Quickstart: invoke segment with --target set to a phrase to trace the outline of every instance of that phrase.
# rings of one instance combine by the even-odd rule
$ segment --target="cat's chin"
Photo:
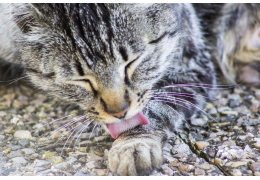
[[[115,123],[108,124],[107,126],[110,133],[113,138],[117,139],[120,135],[126,131],[134,128],[139,125],[146,125],[150,123],[147,117],[140,112],[139,111],[136,115],[128,119],[124,119],[119,122]]]

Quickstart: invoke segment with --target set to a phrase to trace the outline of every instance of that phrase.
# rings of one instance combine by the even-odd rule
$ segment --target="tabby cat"
[[[205,44],[198,18],[192,5],[188,4],[0,4],[0,55],[1,63],[11,63],[22,68],[27,78],[37,87],[43,90],[48,94],[77,105],[83,110],[88,118],[103,124],[115,140],[108,156],[110,170],[119,175],[149,175],[154,168],[159,168],[162,163],[162,147],[169,131],[182,126],[183,120],[189,118],[196,112],[197,108],[203,108],[203,100],[209,96],[209,87],[215,86],[215,71],[208,48]]]

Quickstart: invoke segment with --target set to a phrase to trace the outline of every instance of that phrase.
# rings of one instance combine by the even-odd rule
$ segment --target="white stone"
[[[32,137],[31,132],[30,132],[26,130],[19,130],[15,132],[14,137],[24,139],[31,139]]]

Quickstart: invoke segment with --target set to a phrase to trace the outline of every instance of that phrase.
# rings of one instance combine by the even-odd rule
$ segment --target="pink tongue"
[[[112,137],[116,139],[120,136],[119,135],[126,131],[135,127],[139,125],[144,125],[149,124],[149,121],[147,117],[145,116],[140,112],[136,114],[136,115],[129,119],[124,119],[121,121],[117,123],[114,123],[108,124],[108,128]]]

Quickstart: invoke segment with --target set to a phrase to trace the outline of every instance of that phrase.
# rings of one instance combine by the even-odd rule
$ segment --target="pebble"
[[[247,162],[238,162],[240,161],[236,162],[231,162],[233,161],[226,163],[225,166],[230,166],[236,168],[240,166],[247,165]]]
[[[24,139],[31,139],[32,137],[31,132],[26,130],[19,130],[15,132],[14,137]]]
[[[16,169],[14,168],[9,168],[11,169],[7,169],[2,172],[2,173],[4,176],[8,176],[10,174],[8,173],[15,172]],[[1,175],[1,174],[0,173],[0,175]]]
[[[21,157],[16,157],[11,159],[13,165],[18,165],[23,164],[21,165],[25,165],[29,162],[28,161],[24,159],[26,158]]]
[[[73,175],[76,176],[85,176],[87,175],[81,172],[77,172]]]
[[[206,163],[199,164],[195,163],[195,166],[201,169],[205,170],[209,170],[210,168],[210,167],[209,163],[205,162]]]
[[[23,140],[19,140],[18,143],[20,145],[25,148],[29,147],[30,143],[28,141],[21,139]]]
[[[75,157],[71,156],[69,158],[68,156],[65,160],[65,162],[67,162],[71,164],[77,161],[77,159]]]
[[[25,148],[21,150],[23,152],[28,155],[33,154],[35,153],[35,149],[29,148]]]
[[[91,161],[86,163],[86,167],[89,169],[97,168],[101,168],[102,166],[102,165],[101,161]]]
[[[91,153],[87,153],[87,162],[91,161],[102,160],[102,158],[101,157],[96,155],[97,154]]]
[[[4,111],[0,111],[0,117],[3,117],[7,115],[8,114]]]
[[[242,176],[242,172],[238,169],[233,169],[231,172],[232,175],[235,176]]]
[[[202,118],[192,118],[191,120],[191,124],[195,126],[202,126],[207,123],[207,120]]]
[[[9,158],[19,157],[23,156],[21,150],[16,150],[18,151],[12,151],[6,156]]]
[[[190,172],[194,170],[194,166],[193,165],[185,164],[181,164],[178,166],[179,170],[183,171]]]
[[[49,160],[54,164],[62,163],[63,162],[63,158],[60,156],[52,156],[49,158],[47,159]]]
[[[51,161],[47,160],[40,160],[36,159],[34,162],[35,166],[37,167],[46,166],[51,164]]]
[[[47,159],[56,154],[56,152],[50,152],[48,151],[42,155],[43,160],[44,159]]]
[[[253,172],[260,171],[260,163],[253,163],[249,166],[250,168]]]
[[[258,148],[260,148],[260,138],[255,138],[253,139],[257,142],[253,144],[255,145],[254,146]]]
[[[12,151],[14,151],[18,150],[22,148],[20,145],[10,145],[12,144],[8,145],[8,147],[12,148]]]
[[[109,174],[109,170],[107,169],[92,169],[92,172],[97,175],[100,176],[107,176]]]
[[[209,144],[208,142],[202,141],[197,141],[195,144],[199,150],[205,149]]]
[[[62,163],[54,164],[52,168],[56,168],[62,170],[67,170],[71,167],[70,163],[66,162],[60,162]]]
[[[204,176],[205,175],[205,171],[201,169],[197,168],[195,168],[194,173],[194,175],[199,176]]]

